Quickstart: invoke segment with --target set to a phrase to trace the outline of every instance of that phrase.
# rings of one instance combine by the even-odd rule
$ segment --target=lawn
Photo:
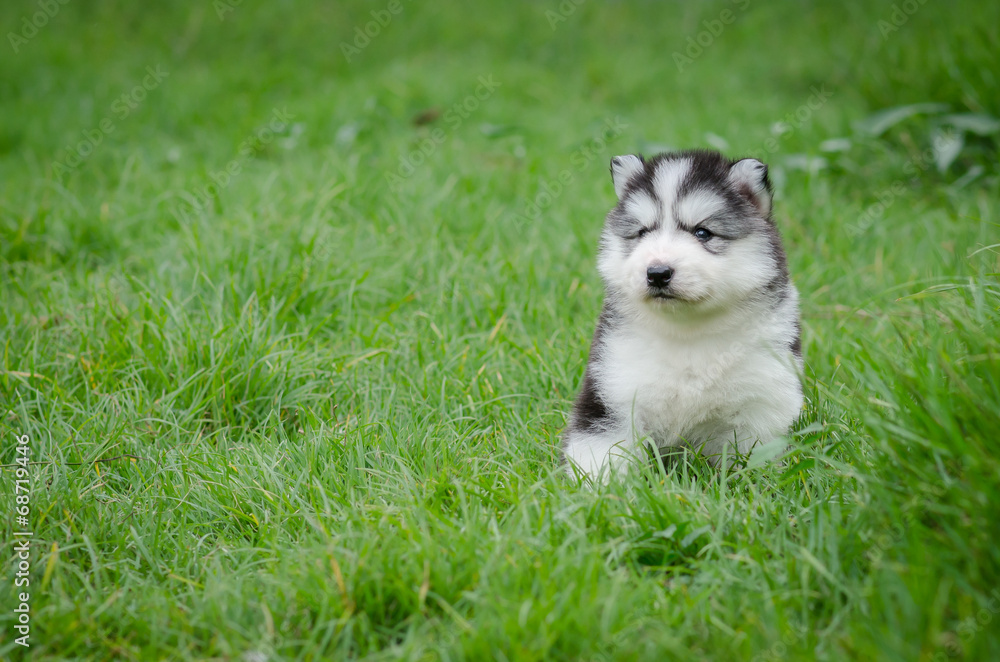
[[[4,552],[0,557],[0,659],[89,660],[903,660],[1000,659],[1000,124],[1000,3],[597,2],[423,3],[404,0],[340,3],[202,1],[198,3],[17,0],[0,12],[0,449]],[[775,215],[802,300],[806,403],[783,464],[756,459],[722,471],[695,459],[666,471],[639,471],[598,488],[569,479],[559,468],[558,437],[580,380],[602,295],[594,258],[603,217],[615,201],[607,164],[613,155],[706,146],[768,162],[776,188]]]

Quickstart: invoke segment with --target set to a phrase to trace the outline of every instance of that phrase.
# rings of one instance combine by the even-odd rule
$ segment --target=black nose
[[[669,283],[674,272],[672,268],[665,266],[652,266],[647,269],[647,284],[652,287],[659,288],[666,287]]]

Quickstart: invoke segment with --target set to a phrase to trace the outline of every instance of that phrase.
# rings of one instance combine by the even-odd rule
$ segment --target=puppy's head
[[[785,261],[777,231],[770,219],[772,195],[765,165],[755,159],[730,160],[710,150],[660,154],[648,161],[633,155],[615,157],[610,164],[618,203],[607,218],[600,246],[599,269],[611,296],[622,298],[633,304],[653,307],[669,313],[698,309],[705,311],[734,306],[788,280]]]

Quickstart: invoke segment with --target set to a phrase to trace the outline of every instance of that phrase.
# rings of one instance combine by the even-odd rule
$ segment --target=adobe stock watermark
[[[517,228],[521,228],[525,223],[537,222],[544,211],[553,205],[579,173],[583,172],[596,158],[604,156],[608,145],[612,140],[622,135],[630,127],[619,115],[605,120],[601,133],[571,154],[569,160],[572,167],[563,169],[553,178],[540,184],[540,191],[524,207],[520,213],[514,216],[514,222]]]
[[[910,189],[906,180],[898,179],[875,193],[876,202],[867,206],[854,224],[847,224],[846,229],[849,235],[857,236],[867,231],[874,223],[883,218],[887,210]],[[941,141],[907,160],[903,166],[903,172],[908,176],[911,184],[915,181],[920,173],[928,170],[936,163],[939,153],[947,141]]]
[[[812,119],[813,115],[825,105],[833,95],[832,91],[828,90],[825,83],[817,87],[812,85],[810,89],[811,94],[804,103],[785,115],[782,119],[772,124],[772,131],[775,135],[765,140],[759,149],[748,152],[750,154],[760,154],[764,158],[763,153],[770,155],[779,151],[782,142],[794,134]]]
[[[763,144],[763,151],[772,154],[778,151],[781,142],[792,135],[805,124],[810,121],[813,115],[824,106],[833,95],[832,91],[828,90],[825,83],[818,86],[810,86],[810,95],[805,102],[784,116],[776,125],[777,135],[766,140]]]
[[[71,0],[37,0],[36,4],[39,10],[33,13],[30,17],[26,16],[22,17],[20,32],[8,32],[7,37],[15,54],[19,54],[21,47],[26,44],[58,14],[62,6],[66,5]]]
[[[399,156],[399,164],[394,172],[385,172],[385,180],[392,192],[397,193],[404,181],[414,174],[417,168],[424,164],[447,140],[449,135],[459,128],[483,103],[490,99],[502,84],[494,79],[493,74],[477,77],[478,84],[474,91],[463,99],[455,103],[444,113],[442,118],[449,128],[449,133],[439,127],[433,129],[419,141],[416,148]]]
[[[555,31],[559,24],[566,22],[586,0],[561,0],[555,10],[549,9],[545,10],[545,16],[552,30]]]
[[[766,649],[758,653],[751,658],[751,662],[778,662],[785,659],[789,652],[796,647],[801,646],[806,640],[809,631],[806,627],[788,628],[780,638]]]
[[[402,0],[389,0],[385,8],[371,11],[372,20],[355,27],[352,43],[341,41],[340,47],[348,64],[390,25],[394,18],[403,12],[404,8]]]
[[[294,118],[285,108],[281,109],[273,108],[269,122],[244,139],[240,144],[237,151],[237,157],[229,161],[223,169],[209,173],[210,183],[190,191],[190,198],[174,211],[176,218],[181,222],[189,222],[192,213],[200,213],[211,207],[214,200],[220,192],[229,186],[235,178],[240,175],[245,165],[256,157],[268,145],[287,129]]]
[[[810,629],[803,627],[794,627],[786,630],[780,639],[756,654],[751,658],[751,662],[781,662],[787,659],[788,654],[797,648],[801,648],[806,642]],[[914,513],[904,513],[900,520],[885,529],[881,529],[871,540],[871,550],[870,554],[873,560],[878,560],[890,549],[900,543],[904,538],[909,527],[915,518]]]
[[[16,559],[16,569],[14,581],[16,604],[13,609],[15,616],[14,630],[20,635],[13,640],[18,646],[30,647],[30,623],[31,619],[30,600],[30,591],[31,549],[30,540],[33,533],[30,529],[31,509],[31,483],[29,471],[31,449],[29,436],[25,434],[17,438],[15,479],[14,483],[15,499],[15,516],[16,528],[13,532],[13,549]]]
[[[965,658],[966,652],[962,644],[968,644],[988,626],[994,619],[995,615],[1000,614],[1000,588],[994,588],[990,593],[991,598],[988,603],[975,614],[967,617],[958,623],[955,633],[943,646],[944,650],[937,651],[930,658],[931,662],[947,662],[956,658]]]
[[[683,53],[679,51],[673,51],[672,56],[678,72],[682,72],[714,44],[717,38],[721,36],[727,27],[735,22],[737,18],[737,13],[745,11],[750,6],[750,0],[731,0],[732,4],[736,6],[737,11],[728,8],[722,10],[716,18],[702,21],[703,30],[699,31],[696,35],[687,37],[686,44]]]
[[[904,539],[905,535],[915,518],[914,513],[907,513],[902,516],[901,521],[896,522],[887,528],[879,531],[872,540],[872,544],[871,557],[873,561],[880,561],[886,552],[900,543]]]
[[[126,119],[145,101],[149,93],[157,89],[170,74],[159,65],[146,67],[147,75],[136,85],[119,96],[110,106],[110,114],[102,118],[95,127],[82,131],[82,140],[65,147],[65,156],[53,164],[53,173],[59,175],[69,174],[89,158],[108,135],[116,131],[117,123]]]
[[[213,6],[220,21],[225,21],[226,15],[235,11],[243,2],[243,0],[213,0]]]
[[[906,0],[897,4],[893,4],[887,19],[879,19],[877,26],[884,40],[887,40],[891,34],[900,30],[909,20],[928,0]]]
[[[711,363],[696,375],[692,375],[687,387],[692,393],[703,392],[716,386],[718,382],[725,380],[732,369],[746,360],[747,356],[762,351],[773,352],[771,340],[764,333],[781,326],[784,322],[778,314],[770,313],[764,322],[750,329],[746,329],[740,339],[732,342],[726,349],[712,357]],[[799,329],[799,341],[801,344],[801,329]]]

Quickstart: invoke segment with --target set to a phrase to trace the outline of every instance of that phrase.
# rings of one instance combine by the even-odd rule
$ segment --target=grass
[[[5,42],[0,91],[0,461],[15,464],[17,436],[31,440],[31,649],[15,644],[16,556],[2,559],[0,658],[37,660],[552,659],[793,659],[980,660],[1000,657],[998,430],[1000,422],[1000,258],[996,134],[972,136],[944,173],[925,161],[934,119],[917,115],[874,137],[857,132],[856,123],[887,107],[936,101],[956,112],[999,115],[997,3],[921,4],[897,30],[882,34],[891,6],[816,2],[803,5],[598,3],[515,3],[496,6],[406,3],[349,62],[341,46],[389,3],[143,5],[97,0],[64,4],[17,52]],[[557,438],[580,378],[601,295],[593,257],[602,217],[614,198],[605,164],[614,154],[724,143],[728,153],[766,159],[778,184],[776,213],[803,302],[807,402],[787,462],[714,470],[695,460],[668,473],[641,472],[597,489],[568,480],[557,470]],[[734,17],[681,72],[673,58],[728,8]],[[8,552],[13,544],[16,466],[5,466],[0,493]],[[15,33],[39,6],[21,1],[1,8],[2,24]],[[820,146],[840,137],[851,141],[841,152]]]

